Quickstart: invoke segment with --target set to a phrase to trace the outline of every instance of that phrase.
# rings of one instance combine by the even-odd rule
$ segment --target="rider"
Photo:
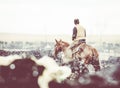
[[[83,42],[86,43],[86,31],[84,27],[79,24],[79,19],[74,19],[75,28],[74,26],[73,31],[72,38],[73,42],[70,47],[73,51],[74,48],[75,47]]]

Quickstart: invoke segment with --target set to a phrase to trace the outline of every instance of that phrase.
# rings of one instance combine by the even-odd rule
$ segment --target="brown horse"
[[[83,61],[84,64],[92,64],[95,70],[96,71],[100,70],[99,57],[98,59],[99,55],[96,49],[91,46],[87,45],[86,43],[82,43],[80,44],[76,47],[75,48],[73,51],[70,47],[70,44],[64,41],[60,40],[59,41],[55,39],[56,43],[55,45],[54,54],[55,58],[56,58],[58,53],[61,52],[65,53],[64,54],[64,56],[62,58],[64,63],[68,63],[68,62],[72,61],[77,58],[78,59],[82,61]]]

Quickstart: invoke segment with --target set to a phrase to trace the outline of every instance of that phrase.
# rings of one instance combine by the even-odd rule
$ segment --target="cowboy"
[[[79,19],[74,19],[75,28],[74,26],[73,31],[72,38],[73,42],[70,47],[72,50],[77,46],[82,43],[84,43],[82,42],[86,43],[86,31],[84,27],[79,24]]]

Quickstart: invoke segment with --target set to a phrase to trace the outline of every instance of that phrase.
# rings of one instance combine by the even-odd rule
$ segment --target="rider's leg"
[[[70,49],[73,50],[78,43],[80,41],[75,40],[75,42],[74,40],[70,46]]]

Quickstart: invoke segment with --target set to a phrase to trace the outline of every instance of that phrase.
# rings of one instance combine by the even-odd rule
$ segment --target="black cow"
[[[71,72],[71,69],[69,67],[65,66],[60,66],[56,63],[54,59],[47,56],[43,57],[39,59],[38,59],[33,56],[27,56],[29,57],[22,55],[10,55],[12,56],[2,57],[1,55],[0,60],[0,88],[49,88],[49,82],[53,81],[54,79],[57,82],[61,83],[63,80],[70,76]]]
[[[41,66],[36,64],[34,61],[29,58],[25,58],[23,59],[17,59],[11,63],[7,66],[0,66],[0,88],[39,88],[37,81],[38,80],[38,76],[42,75],[43,71],[44,71],[45,67],[41,65]]]

